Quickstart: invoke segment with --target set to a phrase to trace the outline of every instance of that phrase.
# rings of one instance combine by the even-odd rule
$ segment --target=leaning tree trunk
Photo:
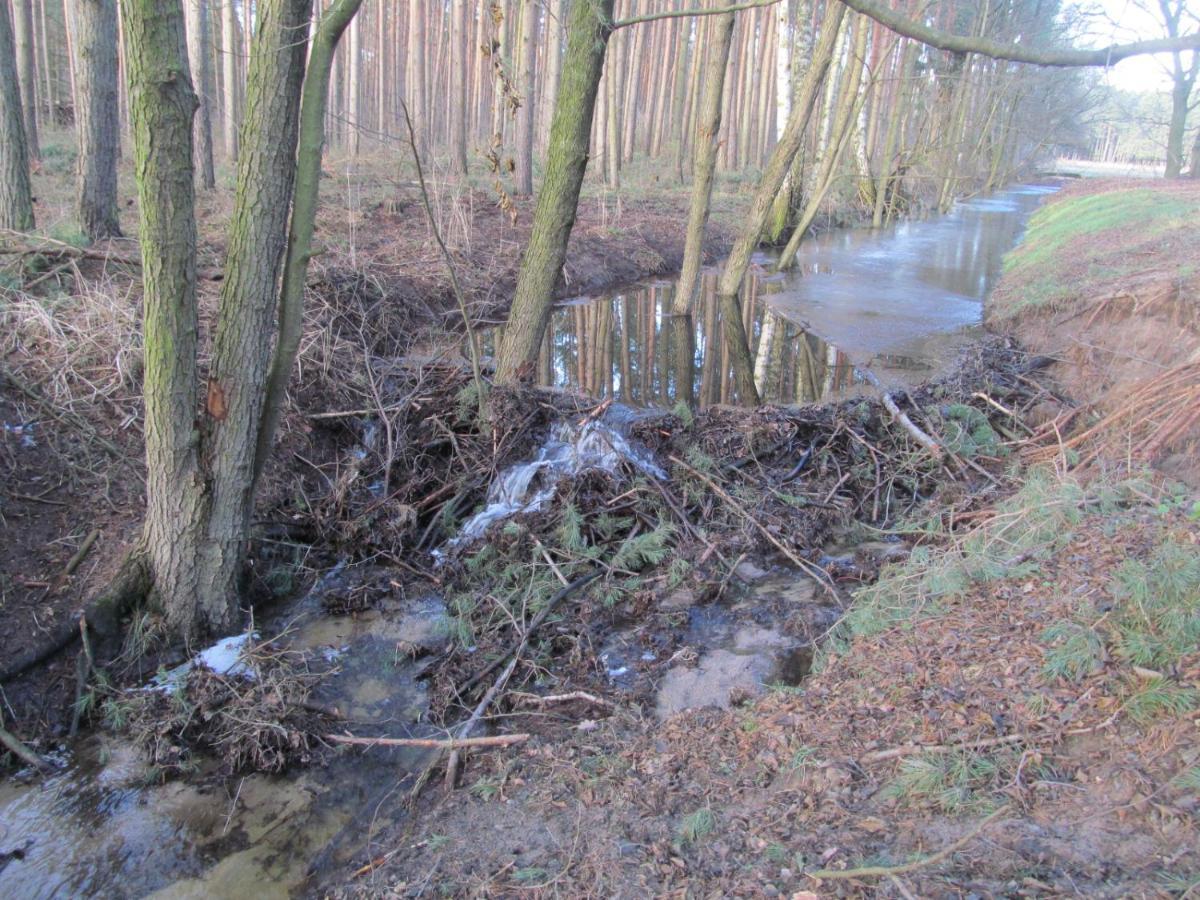
[[[187,41],[189,61],[195,91],[198,96],[199,104],[194,120],[194,143],[196,176],[200,187],[209,190],[215,188],[215,179],[211,114],[214,85],[208,0],[187,0]]]
[[[37,159],[40,155],[38,135],[38,109],[36,92],[37,69],[35,57],[33,18],[31,0],[14,0],[13,4],[15,36],[15,47],[21,92],[27,149],[30,159]]]
[[[736,295],[748,268],[751,256],[763,232],[772,204],[786,177],[791,163],[803,140],[816,98],[829,67],[845,9],[843,3],[834,1],[826,10],[818,45],[800,86],[796,100],[783,133],[770,158],[756,189],[751,206],[720,277],[718,295]]]
[[[174,597],[174,602],[190,606],[190,619],[206,630],[225,630],[233,621],[240,569],[247,545],[254,484],[254,462],[270,364],[272,331],[295,172],[299,104],[304,74],[311,0],[262,0],[256,11],[257,25],[247,73],[244,120],[240,135],[237,186],[207,390],[206,432],[202,460],[211,484],[211,506],[201,558],[199,591],[188,597]]]
[[[287,386],[297,355],[302,332],[305,277],[312,254],[311,250],[319,188],[324,137],[324,123],[333,57],[339,41],[352,17],[358,12],[363,0],[337,0],[322,16],[314,32],[307,73],[304,82],[300,113],[296,181],[286,257],[280,291],[278,321],[279,335],[268,381],[264,410],[256,440],[254,479],[259,477],[270,454],[273,438],[280,418]]]
[[[199,455],[196,296],[194,190],[191,160],[192,120],[197,103],[189,78],[183,13],[179,5],[153,0],[121,0],[126,39],[135,171],[140,210],[139,238],[143,262],[145,440],[147,471],[144,540],[154,591],[173,628],[183,635],[193,635],[192,604],[200,588],[199,565],[208,501]]]
[[[682,268],[673,304],[673,312],[680,315],[689,312],[698,281],[701,263],[704,232],[709,217],[711,196],[718,152],[724,85],[734,23],[734,12],[717,16],[710,30],[709,54],[700,119],[697,129],[692,191]]]
[[[22,117],[22,106],[16,68],[12,28],[7,6],[0,7],[0,228],[27,231],[34,227],[34,219],[29,171],[29,160]]]
[[[501,344],[496,375],[498,382],[514,382],[535,364],[550,313],[555,284],[564,263],[587,162],[592,121],[610,28],[614,0],[582,0],[572,3],[567,24],[568,36],[561,83],[551,128],[544,180],[537,201],[529,242],[522,259],[512,307]]]
[[[118,53],[116,0],[74,0],[73,12],[78,153],[77,174],[77,212],[81,230],[92,241],[120,235],[117,200],[117,161],[119,150]]]

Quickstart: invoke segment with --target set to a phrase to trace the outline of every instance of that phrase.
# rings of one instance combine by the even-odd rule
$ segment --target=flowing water
[[[369,846],[372,831],[399,813],[396,801],[427,758],[420,753],[381,749],[337,755],[330,763],[286,775],[147,784],[148,771],[133,750],[106,737],[92,737],[67,750],[65,768],[46,780],[0,782],[0,898],[287,896]],[[765,397],[781,402],[813,402],[861,390],[860,367],[870,367],[884,383],[920,381],[946,365],[980,322],[982,299],[1044,188],[1017,188],[960,205],[948,216],[872,232],[835,232],[802,245],[797,267],[785,275],[770,274],[771,257],[762,255],[744,293],[744,311],[756,361],[756,378]],[[786,633],[820,634],[838,613],[795,573],[738,574],[750,587],[719,604],[701,604],[686,592],[674,592],[659,603],[696,665],[677,663],[681,651],[648,649],[639,628],[614,633],[599,653],[614,687],[631,690],[650,685],[657,693],[657,713],[728,700],[731,690],[756,691],[766,681],[794,683],[807,672],[809,644]],[[608,297],[566,304],[556,311],[540,367],[541,381],[643,406],[705,405],[737,401],[709,273],[692,321],[667,315],[673,295],[670,282],[648,283]],[[310,592],[261,625],[263,633],[286,631],[291,645],[329,666],[315,699],[343,710],[357,735],[426,735],[427,692],[421,678],[428,659],[412,655],[412,647],[434,652],[448,640],[445,609],[438,597],[408,597],[399,589],[380,608],[353,618],[327,616],[320,608],[321,593],[343,589],[354,574],[338,565]],[[615,406],[602,421],[555,430],[533,460],[500,473],[477,520],[464,528],[466,539],[512,512],[537,508],[557,480],[585,467],[611,468],[621,458],[650,477],[664,477],[653,461],[624,438],[622,412]]]
[[[885,386],[912,385],[946,371],[981,325],[984,298],[1000,271],[1002,257],[1015,244],[1030,213],[1053,187],[1018,186],[959,204],[948,215],[898,224],[882,230],[837,230],[802,243],[794,266],[781,274],[774,271],[775,257],[769,253],[758,254],[742,292],[743,317],[755,362],[755,382],[765,401],[784,403],[819,402],[853,395],[870,389],[858,370],[870,369]],[[537,369],[538,382],[638,406],[672,407],[682,401],[694,408],[739,401],[715,292],[716,271],[708,270],[690,319],[670,316],[675,293],[673,281],[648,281],[599,298],[583,298],[560,305],[554,312]],[[485,336],[485,352],[494,351],[494,333]]]

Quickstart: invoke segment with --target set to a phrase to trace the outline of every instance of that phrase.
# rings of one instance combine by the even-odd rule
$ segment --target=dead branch
[[[487,709],[497,697],[512,674],[519,660],[519,651],[512,659],[473,711],[471,716],[459,729],[459,740],[468,740],[471,731]],[[460,763],[460,757],[456,748],[451,753],[447,763],[445,783],[447,789],[452,790],[456,782]]]
[[[865,754],[857,760],[860,765],[875,763],[919,753],[941,755],[967,749],[977,749],[1015,743],[1022,743],[1029,740],[1027,736],[1020,734],[1014,734],[996,738],[992,738],[945,745],[906,745]]]
[[[837,594],[827,574],[821,569],[802,559],[790,550],[740,504],[713,480],[677,457],[669,456],[670,462],[680,466],[701,480],[737,513],[752,524],[778,549],[797,567],[811,576],[836,600]]]
[[[1010,810],[1010,806],[1006,804],[993,812],[972,829],[956,841],[936,853],[905,864],[894,866],[867,866],[853,869],[839,870],[821,869],[806,873],[809,877],[819,880],[841,880],[872,877],[889,877],[921,869],[942,861],[960,849],[976,837],[991,823]]]
[[[453,751],[464,747],[496,747],[514,745],[528,740],[531,735],[527,733],[487,736],[471,738],[432,739],[410,738],[366,737],[347,734],[325,734],[323,739],[336,743],[360,746],[411,747]]]
[[[2,744],[18,758],[28,765],[42,772],[50,771],[53,766],[29,748],[22,742],[0,725],[0,744]]]

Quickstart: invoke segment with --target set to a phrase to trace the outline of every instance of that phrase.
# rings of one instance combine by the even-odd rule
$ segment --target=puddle
[[[979,330],[984,298],[999,274],[1002,257],[1016,243],[1031,212],[1054,187],[1020,186],[959,204],[949,214],[880,229],[836,230],[802,243],[793,270],[774,274],[774,256],[758,253],[742,295],[744,321],[755,362],[755,382],[764,400],[779,404],[825,402],[872,391],[855,367],[869,368],[885,387],[912,386],[945,372]],[[610,397],[632,406],[669,408],[681,401],[694,408],[739,402],[715,293],[716,271],[707,271],[690,319],[670,316],[674,295],[674,281],[648,281],[600,298],[583,298],[558,306],[552,316],[536,373],[539,384],[577,390],[594,397]],[[483,334],[484,353],[494,353],[496,330]]]
[[[67,768],[42,782],[23,784],[11,780],[0,784],[0,855],[22,848],[25,856],[0,868],[0,897],[20,900],[70,896],[191,898],[228,897],[282,898],[295,895],[328,868],[364,848],[373,832],[392,821],[395,805],[383,801],[424,765],[427,751],[377,748],[331,754],[329,762],[279,776],[259,775],[147,784],[149,773],[136,750],[100,734],[73,747]],[[313,669],[333,669],[316,687],[312,700],[340,711],[354,734],[425,737],[434,731],[423,723],[429,700],[421,677],[428,662],[420,653],[446,643],[445,609],[436,597],[387,597],[377,608],[354,617],[332,617],[320,610],[320,595],[315,590],[259,628],[266,635],[286,630],[285,642],[294,649],[310,651]],[[342,580],[368,576],[340,566],[319,584],[322,590],[337,589]]]

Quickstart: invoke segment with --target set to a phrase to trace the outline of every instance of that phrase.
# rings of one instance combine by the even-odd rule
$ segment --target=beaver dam
[[[0,888],[6,896],[206,896],[364,890],[398,851],[397,839],[443,791],[464,788],[483,800],[500,795],[523,753],[552,759],[564,737],[604,730],[646,735],[687,708],[736,706],[770,688],[797,689],[859,587],[912,550],[888,528],[921,517],[963,522],[1004,488],[1007,462],[1030,434],[1024,413],[1047,398],[1035,360],[980,329],[982,299],[1044,188],[1020,188],[962,205],[949,216],[877,233],[831,233],[805,246],[794,275],[754,275],[745,309],[766,406],[740,409],[718,338],[719,319],[709,297],[690,326],[664,315],[671,286],[658,282],[559,307],[534,386],[490,390],[482,418],[476,384],[453,350],[404,345],[366,285],[331,277],[302,373],[301,410],[289,419],[283,464],[271,471],[253,562],[256,609],[246,631],[197,657],[163,646],[159,622],[141,617],[123,649],[81,648],[77,725],[97,728],[51,754],[58,769],[46,778],[8,781],[0,789]],[[530,838],[508,865],[531,885],[551,879],[538,859],[540,838]]]

